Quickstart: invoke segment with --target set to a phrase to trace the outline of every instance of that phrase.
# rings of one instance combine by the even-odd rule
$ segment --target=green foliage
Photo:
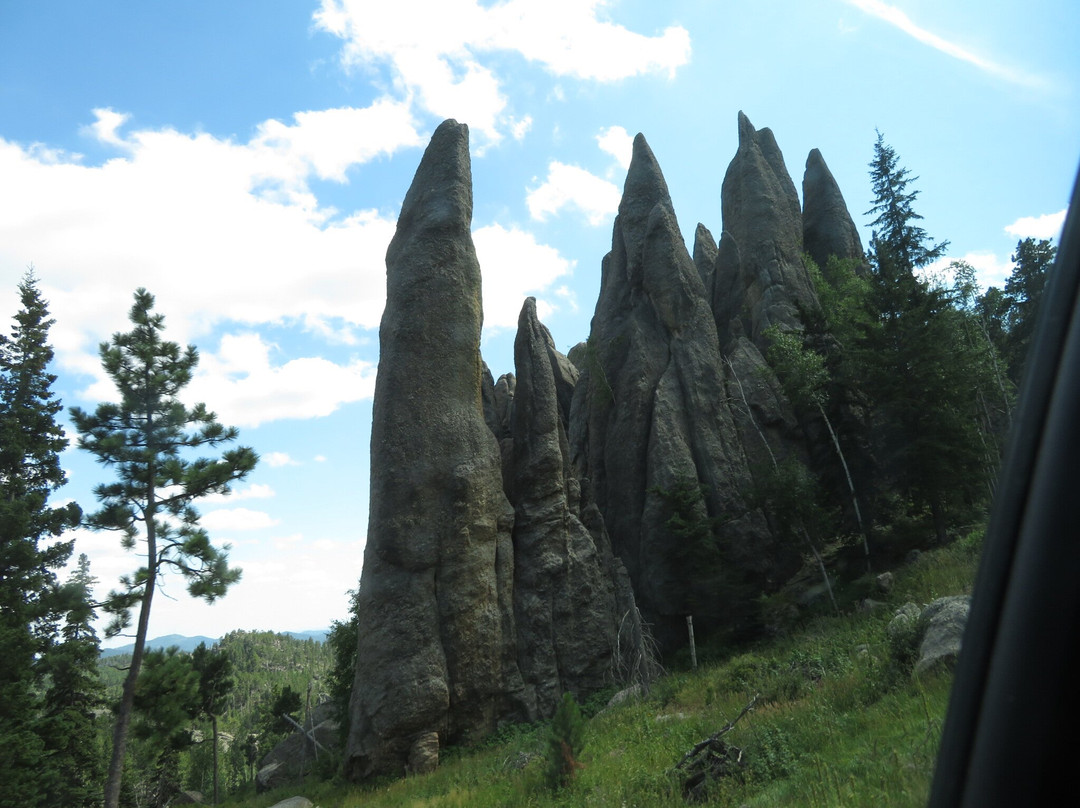
[[[48,681],[39,729],[46,750],[46,762],[42,792],[45,804],[88,808],[100,804],[103,771],[98,740],[99,726],[97,715],[104,703],[102,686],[96,670],[100,647],[93,623],[97,616],[92,604],[95,579],[90,575],[89,560],[85,554],[79,556],[77,567],[62,591],[67,610],[59,637],[42,657],[41,664]]]
[[[191,742],[190,723],[198,715],[200,706],[199,675],[192,665],[191,657],[174,646],[164,650],[152,650],[145,653],[142,669],[136,684],[134,699],[136,717],[133,727],[134,735],[163,751],[186,748]]]
[[[303,707],[303,700],[301,694],[288,685],[276,692],[270,707],[265,717],[264,732],[267,736],[274,737],[290,733],[295,728],[284,716],[288,716],[298,721],[299,716]]]
[[[577,771],[583,767],[579,760],[580,755],[584,748],[585,721],[572,694],[565,692],[553,718],[548,739],[547,766],[547,784],[554,790],[561,789],[570,783]]]
[[[71,541],[54,541],[68,528],[77,525],[82,512],[75,503],[52,508],[48,498],[66,482],[58,459],[68,440],[55,418],[62,408],[50,389],[57,378],[47,370],[54,354],[47,340],[52,322],[33,273],[28,271],[18,286],[22,308],[15,314],[10,336],[0,334],[0,749],[0,781],[11,804],[42,806],[45,793],[62,774],[46,762],[55,721],[42,715],[48,704],[41,699],[48,676],[43,660],[54,641],[65,600],[58,592],[55,570],[64,564],[72,551]],[[43,732],[51,737],[43,742]]]
[[[990,286],[975,302],[975,307],[985,325],[987,338],[991,341],[1006,366],[1009,380],[1015,386],[1019,386],[1029,346],[1033,335],[1041,300],[1051,267],[1056,257],[1056,247],[1047,239],[1026,238],[1018,242],[1016,250],[1011,257],[1014,267],[1003,290]]]
[[[212,603],[240,578],[240,571],[229,567],[227,551],[213,547],[206,531],[201,528],[194,502],[208,494],[229,492],[231,484],[247,475],[256,465],[257,455],[248,447],[224,450],[219,460],[190,456],[207,448],[216,449],[237,439],[237,430],[223,427],[203,403],[188,409],[177,397],[190,381],[199,358],[196,349],[162,339],[164,316],[153,312],[154,296],[139,288],[129,315],[133,328],[100,345],[101,364],[116,386],[120,402],[104,402],[92,414],[73,407],[70,415],[80,435],[79,445],[115,473],[116,481],[96,486],[94,492],[102,507],[86,519],[93,529],[119,531],[125,548],[132,549],[140,538],[145,544],[145,565],[121,579],[121,589],[111,592],[103,607],[114,616],[106,634],[114,635],[130,624],[130,608],[140,606],[132,660],[119,706],[105,794],[106,808],[117,808],[127,734],[157,576],[167,570],[179,572],[187,582],[188,593]]]
[[[804,346],[802,337],[798,332],[786,331],[777,326],[770,326],[763,333],[770,343],[767,353],[769,364],[777,376],[789,400],[798,407],[815,408],[823,406],[827,399],[825,388],[829,379],[824,357]]]
[[[231,484],[249,474],[258,460],[253,450],[243,447],[224,451],[221,460],[187,459],[189,451],[218,447],[236,440],[237,430],[221,426],[202,403],[189,410],[176,397],[190,381],[199,357],[195,348],[163,340],[164,316],[153,312],[154,296],[139,288],[130,315],[133,331],[114,334],[111,343],[100,344],[102,365],[115,384],[121,401],[101,403],[93,414],[73,407],[70,415],[80,435],[79,445],[116,473],[117,481],[95,487],[95,495],[103,507],[86,519],[90,528],[121,531],[125,548],[132,549],[143,525],[148,546],[147,566],[122,579],[123,589],[110,595],[106,608],[117,616],[109,631],[114,634],[129,624],[128,610],[151,594],[154,578],[166,567],[180,572],[187,581],[190,595],[212,602],[224,594],[229,585],[239,579],[239,571],[229,568],[226,553],[211,546],[207,533],[199,527],[194,501],[211,493],[228,493]]]
[[[359,589],[349,591],[350,600],[349,617],[343,621],[334,620],[325,641],[333,656],[333,665],[328,675],[328,683],[330,698],[343,732],[347,736],[349,725],[349,702],[355,676],[358,640],[358,617]]]
[[[912,807],[925,805],[950,686],[949,674],[941,672],[916,681],[891,674],[886,629],[893,609],[880,609],[871,614],[824,616],[805,622],[799,633],[749,647],[695,670],[668,674],[658,681],[649,698],[628,701],[602,711],[587,723],[589,766],[576,770],[572,789],[546,788],[547,759],[535,755],[546,728],[535,725],[508,728],[475,749],[459,749],[430,774],[355,786],[332,780],[305,783],[305,795],[326,808],[499,808],[509,805],[554,808],[567,805],[672,808],[685,805],[681,779],[673,769],[688,751],[732,720],[755,692],[763,694],[758,703],[723,739],[744,752],[745,776],[721,778],[710,785],[709,804],[768,806],[809,805],[882,805]],[[970,587],[978,560],[967,546],[974,539],[925,553],[913,566],[895,570],[896,584],[890,603],[924,599],[932,587],[955,584],[952,594]],[[285,789],[262,795],[249,794],[226,801],[228,805],[266,808],[296,793]],[[949,569],[948,576],[928,578],[939,569]]]
[[[865,215],[877,214],[871,226],[875,229],[872,241],[873,259],[880,269],[884,263],[894,264],[900,271],[910,272],[916,268],[925,266],[943,255],[949,242],[931,243],[927,231],[913,223],[923,218],[913,210],[919,192],[907,188],[919,177],[912,177],[907,168],[898,167],[898,156],[893,148],[885,143],[883,134],[878,131],[874,151],[874,158],[870,164],[874,203]]]
[[[331,665],[331,651],[326,644],[267,631],[233,631],[223,637],[212,647],[186,656],[197,673],[200,665],[195,656],[204,654],[208,663],[228,658],[232,688],[220,688],[213,697],[219,734],[219,792],[222,796],[252,787],[256,764],[292,727],[269,730],[274,704],[287,687],[293,694],[287,697],[294,717],[302,721],[302,695],[310,684],[325,681]],[[194,716],[183,720],[183,731],[192,742],[173,754],[161,757],[161,749],[138,737],[131,737],[125,781],[132,788],[132,798],[146,801],[170,783],[209,795],[213,794],[213,719],[199,709],[207,694],[202,675]],[[126,667],[130,664],[130,655],[102,658],[98,664],[99,676],[112,703],[119,701]],[[314,692],[315,701],[326,700],[326,693]],[[101,804],[98,790],[96,804]]]

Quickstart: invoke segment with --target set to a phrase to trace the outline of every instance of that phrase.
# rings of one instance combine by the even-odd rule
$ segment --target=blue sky
[[[633,135],[643,131],[664,170],[685,238],[699,221],[720,235],[720,183],[737,146],[737,112],[774,131],[797,188],[809,149],[820,148],[867,239],[868,167],[877,128],[915,176],[926,230],[976,267],[985,283],[1002,283],[1019,237],[1057,237],[1080,156],[1080,52],[1074,46],[1080,8],[1073,0],[890,0],[723,2],[716,0],[500,0],[144,3],[0,2],[0,313],[15,314],[17,280],[33,263],[54,316],[57,389],[65,404],[91,407],[112,393],[95,354],[99,342],[126,325],[133,290],[143,285],[156,295],[171,339],[196,344],[203,358],[189,401],[205,401],[264,461],[230,499],[204,503],[204,524],[244,570],[242,581],[214,608],[190,600],[174,579],[152,608],[151,636],[172,633],[219,635],[233,628],[295,630],[324,627],[347,612],[347,592],[359,579],[367,521],[368,445],[384,281],[383,255],[405,193],[432,129],[447,116],[470,124],[473,148],[474,236],[484,275],[484,354],[495,375],[512,369],[513,327],[525,295],[537,296],[541,315],[564,352],[587,335]],[[102,591],[138,564],[113,535],[78,531],[75,551],[89,554]],[[73,448],[63,458],[71,480],[61,494],[92,508],[91,487],[109,476]]]

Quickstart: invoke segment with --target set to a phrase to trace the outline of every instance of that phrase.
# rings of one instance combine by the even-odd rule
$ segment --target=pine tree
[[[912,223],[922,218],[912,208],[918,192],[908,189],[913,180],[906,168],[897,168],[898,156],[878,132],[874,161],[870,163],[875,202],[869,213],[878,213],[872,240],[870,290],[867,300],[869,317],[861,325],[851,356],[872,406],[872,428],[879,460],[889,485],[915,506],[929,508],[937,540],[944,540],[950,511],[973,502],[984,481],[976,413],[977,380],[974,372],[976,360],[964,340],[961,319],[949,292],[917,276],[914,272],[942,255],[948,242],[932,243],[925,230]]]
[[[218,719],[227,707],[227,699],[234,686],[231,660],[228,654],[220,649],[208,650],[205,643],[201,643],[192,653],[192,666],[199,676],[199,708],[200,714],[210,719],[212,724],[213,776],[213,805],[219,802]]]
[[[54,354],[47,340],[52,321],[31,270],[18,285],[22,307],[15,317],[10,336],[0,335],[0,750],[0,783],[4,784],[5,797],[22,806],[41,805],[41,760],[44,750],[35,725],[40,709],[41,671],[36,661],[52,637],[49,616],[55,609],[56,569],[64,564],[72,551],[72,542],[48,542],[79,523],[81,512],[76,504],[52,508],[48,498],[66,482],[58,458],[68,442],[55,417],[62,407],[50,389],[57,378],[47,370]]]
[[[133,550],[138,540],[144,544],[144,566],[121,579],[122,588],[110,594],[105,608],[115,616],[106,633],[114,636],[130,624],[130,608],[140,607],[131,664],[125,680],[114,729],[112,754],[105,789],[105,808],[117,808],[126,744],[137,680],[142,663],[152,601],[159,575],[170,569],[182,573],[190,595],[211,602],[224,595],[230,585],[239,579],[239,571],[228,566],[227,552],[213,547],[193,503],[207,494],[225,492],[254,468],[258,456],[249,448],[241,447],[224,451],[220,459],[188,459],[193,451],[219,447],[236,439],[237,430],[221,426],[203,403],[189,410],[177,397],[190,381],[199,356],[195,348],[163,340],[164,316],[153,312],[154,296],[139,288],[129,316],[134,328],[99,346],[103,367],[118,388],[120,403],[101,403],[93,414],[74,407],[70,415],[80,435],[80,445],[117,474],[117,481],[96,486],[95,495],[103,507],[87,519],[91,528],[121,531],[123,547]]]
[[[585,768],[579,759],[584,747],[585,721],[571,692],[564,693],[554,716],[548,738],[547,779],[549,785],[553,790],[557,790],[569,784],[578,769]]]
[[[1008,332],[1006,347],[1010,378],[1019,386],[1029,347],[1033,334],[1043,292],[1049,273],[1056,256],[1056,249],[1049,240],[1037,240],[1028,238],[1018,242],[1016,252],[1010,257],[1015,266],[1005,285],[1004,294],[1007,302]]]
[[[911,177],[908,169],[897,166],[899,159],[894,149],[885,143],[883,135],[879,130],[874,149],[874,160],[870,163],[872,186],[875,200],[867,215],[874,214],[871,260],[879,264],[876,268],[879,273],[886,269],[910,273],[915,269],[925,266],[944,254],[949,242],[930,243],[930,238],[924,229],[913,223],[924,218],[915,212],[913,205],[920,192],[907,189],[919,177]],[[880,264],[887,258],[888,266],[884,267]]]
[[[65,587],[66,613],[59,642],[49,648],[43,659],[48,685],[39,731],[45,746],[45,769],[48,775],[42,791],[45,804],[90,808],[99,805],[103,776],[101,769],[95,715],[104,703],[103,688],[97,669],[100,647],[93,624],[97,617],[93,605],[93,587],[96,581],[91,575],[87,555],[81,554],[76,568]]]

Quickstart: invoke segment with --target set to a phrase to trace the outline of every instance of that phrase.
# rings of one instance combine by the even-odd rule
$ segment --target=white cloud
[[[1004,228],[1006,233],[1021,239],[1029,238],[1042,239],[1057,239],[1061,233],[1067,212],[1067,208],[1055,213],[1020,218]]]
[[[1038,78],[998,63],[974,53],[957,44],[929,31],[913,22],[902,10],[879,0],[845,0],[850,4],[867,13],[897,28],[922,43],[956,59],[966,62],[989,74],[1016,84],[1031,87],[1041,86],[1044,82]]]
[[[949,286],[953,283],[952,261],[962,261],[972,266],[975,270],[976,281],[982,290],[990,286],[1003,287],[1006,280],[1013,271],[1013,264],[1007,259],[1003,259],[990,250],[970,251],[962,256],[950,256],[939,259],[921,270],[920,275]]]
[[[204,496],[198,501],[202,504],[216,504],[236,502],[241,500],[274,498],[277,494],[270,485],[253,483],[243,488],[233,490],[228,494],[212,494]]]
[[[482,47],[517,51],[529,60],[538,62],[555,75],[600,81],[612,81],[646,73],[659,72],[673,76],[676,70],[688,62],[691,50],[689,33],[680,26],[671,26],[658,36],[645,36],[599,18],[599,11],[608,4],[607,0],[512,0],[489,8],[487,13],[491,24],[486,39],[478,43]]]
[[[310,168],[319,178],[345,182],[347,168],[367,162],[381,155],[391,155],[401,148],[422,146],[423,142],[407,105],[383,97],[368,108],[342,108],[294,113],[294,125],[287,125],[273,119],[259,125],[258,134],[250,146],[267,150],[274,159],[297,161],[297,165],[289,167],[289,173],[304,175]]]
[[[508,228],[492,223],[473,232],[473,239],[482,271],[484,323],[485,330],[501,328],[515,328],[520,310],[526,297],[539,294],[573,269],[574,262],[564,258],[552,247],[538,243],[532,234],[515,227]],[[554,307],[547,301],[547,313]]]
[[[275,519],[265,512],[242,508],[212,510],[202,514],[200,520],[201,526],[211,532],[223,532],[256,530],[272,527],[280,523],[280,519]]]
[[[214,354],[202,353],[200,366],[185,395],[191,402],[202,401],[213,402],[212,408],[223,423],[233,426],[255,426],[270,421],[292,418],[310,418],[329,415],[341,405],[372,397],[374,390],[376,366],[371,362],[357,359],[343,366],[320,357],[304,357],[276,365],[271,362],[271,347],[256,333],[226,334],[222,339],[219,351]]]
[[[514,0],[484,7],[476,0],[400,0],[390,3],[374,0],[324,0],[314,16],[315,26],[344,40],[342,59],[347,66],[390,65],[397,93],[415,100],[428,111],[440,117],[455,117],[480,132],[485,143],[498,143],[507,127],[519,138],[514,122],[504,114],[508,103],[495,74],[481,62],[484,55],[491,52],[512,52],[538,64],[554,75],[597,81],[612,81],[645,73],[660,72],[670,75],[687,62],[691,51],[689,33],[681,26],[672,26],[656,37],[639,34],[599,17],[607,0]]]
[[[511,123],[511,133],[514,139],[519,141],[523,140],[525,136],[532,126],[533,120],[531,116],[527,115],[521,119]]]
[[[343,181],[348,167],[421,143],[404,104],[382,100],[363,110],[348,109],[296,114],[293,126],[266,121],[248,143],[167,129],[125,131],[126,115],[100,109],[87,133],[124,153],[100,165],[86,166],[73,155],[42,157],[43,149],[0,140],[0,172],[6,189],[0,197],[0,269],[15,276],[33,261],[56,324],[50,334],[61,367],[99,379],[91,393],[100,398],[109,395],[97,355],[97,344],[111,333],[131,327],[126,318],[134,288],[143,285],[158,297],[157,310],[166,315],[167,337],[183,345],[227,320],[253,325],[296,321],[339,342],[359,344],[354,328],[373,329],[378,325],[385,298],[384,254],[395,228],[394,218],[369,209],[343,215],[320,205],[308,184],[313,177]],[[328,367],[329,363],[296,360],[283,368],[262,368],[261,390],[273,391],[273,379],[331,380],[345,388],[337,403],[364,395],[365,364]],[[306,402],[296,413],[283,406],[258,418],[303,416],[325,412],[337,404]],[[233,392],[241,399],[257,385],[251,378]]]
[[[260,455],[260,461],[271,467],[276,468],[293,465],[300,465],[288,453],[275,451],[266,453]]]
[[[104,143],[123,148],[129,145],[119,136],[118,131],[130,118],[129,114],[116,112],[108,108],[98,108],[93,110],[95,117],[95,122],[84,129],[85,133]]]
[[[632,158],[633,146],[633,138],[624,127],[615,125],[601,130],[596,139],[601,150],[613,156],[623,169],[628,169]]]
[[[617,211],[621,196],[618,186],[579,167],[552,161],[549,165],[547,179],[536,188],[528,192],[526,201],[531,215],[534,219],[543,220],[549,215],[559,213],[564,207],[575,207],[583,213],[591,226],[598,226],[610,220]]]

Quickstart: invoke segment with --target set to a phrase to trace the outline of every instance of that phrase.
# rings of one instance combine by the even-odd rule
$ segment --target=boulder
[[[938,666],[949,667],[954,666],[961,650],[962,640],[970,608],[970,596],[951,596],[937,599],[923,609],[919,618],[918,625],[921,637],[918,660],[915,665],[915,672],[920,675]]]
[[[323,704],[312,711],[310,725],[314,740],[299,731],[295,731],[277,744],[261,759],[256,776],[256,787],[260,792],[295,783],[311,771],[320,755],[333,754],[340,749],[340,728],[337,721],[329,717],[333,708],[328,704]]]
[[[300,796],[295,796],[274,804],[271,808],[315,808],[314,804],[307,798]]]
[[[441,743],[465,743],[495,729],[499,717],[523,687],[516,667],[512,612],[512,508],[504,493],[499,445],[484,416],[483,365],[479,348],[482,318],[480,270],[471,236],[472,192],[468,127],[448,119],[436,129],[402,205],[395,235],[387,250],[387,298],[380,328],[380,358],[373,404],[370,515],[357,610],[359,628],[357,666],[350,707],[351,728],[345,755],[345,771],[353,778],[404,772],[416,747],[436,733]]]

